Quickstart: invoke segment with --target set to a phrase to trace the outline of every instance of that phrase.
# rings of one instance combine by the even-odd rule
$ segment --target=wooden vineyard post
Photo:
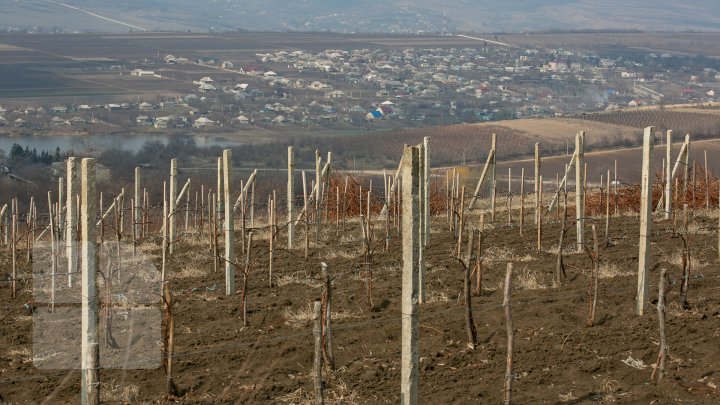
[[[98,355],[97,314],[96,259],[96,247],[95,224],[96,209],[95,160],[91,158],[83,158],[81,164],[81,207],[80,211],[81,231],[81,294],[82,304],[81,327],[81,400],[83,404],[98,404],[100,385],[98,371],[99,362]]]
[[[648,286],[647,282],[648,274],[648,266],[650,250],[649,247],[652,228],[652,189],[653,175],[651,170],[654,139],[654,127],[647,127],[644,131],[643,145],[642,178],[641,195],[640,218],[639,262],[638,267],[638,281],[636,301],[636,314],[642,317],[648,296]]]
[[[710,210],[710,193],[709,180],[708,165],[707,150],[704,150],[704,180],[706,195],[706,209]]]
[[[657,308],[658,312],[658,318],[660,338],[660,345],[658,359],[652,374],[650,380],[654,380],[657,374],[657,382],[660,382],[664,378],[666,361],[669,354],[669,350],[667,346],[666,330],[665,325],[665,314],[666,310],[665,306],[666,296],[667,270],[662,268],[659,283],[659,291]]]
[[[235,261],[234,240],[234,223],[233,204],[231,200],[232,196],[232,192],[231,188],[232,184],[231,172],[232,168],[232,153],[230,149],[224,149],[222,159],[223,167],[223,173],[224,185],[223,183],[225,218],[224,224],[225,248],[225,273],[226,295],[230,295],[235,294],[236,290],[235,281],[235,270],[233,266]]]
[[[618,189],[618,169],[617,160],[614,160],[613,182],[614,204],[614,214],[617,216],[619,213]]]
[[[65,236],[67,262],[68,282],[68,287],[72,287],[74,275],[77,274],[78,266],[77,247],[76,243],[77,239],[77,225],[78,209],[76,196],[78,192],[78,178],[76,161],[76,157],[69,157],[66,166],[67,175],[66,186],[66,215],[65,226],[66,238]]]
[[[321,262],[322,273],[325,280],[324,305],[324,311],[323,315],[324,319],[323,326],[323,350],[326,362],[330,370],[335,370],[335,365],[333,352],[332,339],[331,306],[332,308],[332,279],[329,272],[328,266],[325,262]]]
[[[592,226],[592,231],[594,246],[594,250],[592,254],[592,260],[593,268],[591,272],[591,294],[592,296],[587,324],[587,326],[591,327],[595,325],[595,320],[597,309],[598,289],[599,267],[599,248],[595,223]]]
[[[534,173],[534,182],[535,204],[535,225],[538,226],[540,219],[541,212],[540,211],[540,175],[541,167],[540,146],[539,142],[535,144],[535,150]]]
[[[576,135],[575,142],[575,150],[576,160],[575,164],[576,172],[576,221],[577,243],[577,252],[583,252],[585,246],[584,224],[585,220],[584,216],[585,212],[584,205],[585,200],[584,175],[584,143],[585,133],[581,131]]]
[[[671,162],[672,160],[672,130],[668,130],[666,133],[666,162],[665,173],[664,198],[665,208],[664,217],[666,220],[672,218],[673,202],[672,188],[673,176],[673,170]]]
[[[471,269],[473,266],[472,261],[475,245],[475,237],[479,232],[475,229],[468,229],[468,243],[467,254],[464,265],[464,290],[466,313],[466,331],[468,336],[468,340],[467,344],[469,349],[474,350],[477,345],[477,333],[473,318],[472,307]],[[477,255],[481,254],[478,250]],[[476,271],[480,271],[479,267]]]
[[[294,212],[294,206],[295,202],[294,197],[294,168],[295,164],[294,149],[291,145],[288,148],[288,168],[287,191],[287,222],[288,220],[287,229],[287,243],[288,249],[292,249],[294,244],[295,229]]]
[[[719,186],[718,203],[718,256],[720,260],[720,188]]]
[[[133,207],[134,211],[133,222],[133,227],[134,239],[140,239],[141,235],[139,229],[139,225],[141,224],[141,220],[140,216],[141,210],[140,204],[141,200],[141,196],[140,194],[141,190],[140,186],[141,182],[141,171],[140,167],[135,167],[134,190],[134,203]]]
[[[507,335],[507,350],[506,367],[504,389],[504,405],[511,405],[513,374],[512,375],[513,358],[514,334],[513,328],[511,305],[511,288],[513,268],[512,263],[508,263],[506,271],[504,290],[504,297],[503,304]]]
[[[223,158],[221,155],[217,160],[217,174],[216,197],[216,205],[215,220],[218,228],[222,225],[220,221],[222,217],[223,212],[223,200],[224,196],[223,191]]]
[[[419,261],[418,254],[420,241],[419,236],[419,180],[420,176],[419,147],[404,147],[402,167],[402,237],[403,249],[402,301],[401,310],[402,315],[401,382],[401,393],[400,398],[401,404],[406,405],[416,404],[418,399],[419,367],[418,322],[418,287]]]
[[[322,325],[321,321],[322,317],[322,304],[320,300],[316,300],[314,303],[313,321],[314,351],[313,376],[315,396],[315,403],[318,405],[322,405],[324,402],[323,395],[322,372]]]
[[[170,173],[169,196],[169,239],[170,243],[169,248],[169,254],[173,253],[176,235],[176,224],[177,220],[176,213],[177,185],[177,159],[173,158],[170,162]]]

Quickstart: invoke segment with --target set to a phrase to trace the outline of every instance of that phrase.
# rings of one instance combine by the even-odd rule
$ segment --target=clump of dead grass
[[[139,394],[139,387],[133,384],[129,384],[122,386],[113,379],[106,383],[101,383],[100,396],[101,402],[128,403],[137,401]]]

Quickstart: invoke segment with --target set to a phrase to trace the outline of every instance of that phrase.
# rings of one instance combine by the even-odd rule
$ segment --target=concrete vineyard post
[[[541,163],[540,150],[540,146],[539,142],[535,144],[535,149],[534,172],[534,182],[535,204],[535,225],[538,226],[540,219],[540,193],[539,189],[540,177]]]
[[[430,234],[430,220],[431,216],[430,197],[430,178],[429,143],[429,137],[424,137],[423,150],[423,162],[422,162],[424,171],[423,176],[424,181],[423,190],[423,206],[424,210],[423,215],[424,233],[423,246],[428,246]]]
[[[141,182],[141,171],[140,167],[135,167],[134,190],[134,207],[133,226],[134,238],[137,239],[141,237],[139,229],[139,226],[141,222],[140,215],[141,211],[140,206],[141,196],[140,194],[141,190],[140,186]]]
[[[177,159],[173,158],[170,162],[169,206],[169,239],[170,243],[169,248],[169,253],[172,254],[174,249],[174,243],[176,235],[176,211],[177,187]]]
[[[672,160],[672,130],[668,130],[666,134],[666,154],[665,158],[666,162],[665,173],[664,196],[665,210],[664,208],[664,219],[670,219],[672,215],[672,207],[673,201],[672,194],[673,170],[671,162]]]
[[[707,210],[709,210],[710,206],[710,193],[709,180],[708,165],[707,150],[704,150],[704,180],[706,195],[706,201],[705,205]]]
[[[72,287],[74,274],[77,273],[78,264],[77,249],[76,243],[77,239],[77,223],[78,209],[76,196],[78,192],[78,178],[76,161],[76,157],[69,157],[66,166],[67,170],[66,193],[66,220],[65,220],[67,268],[68,276],[68,287]]]
[[[426,152],[425,143],[418,145],[419,155],[419,234],[420,242],[418,245],[418,250],[419,272],[418,277],[419,299],[419,303],[424,303],[426,299],[425,288],[425,276],[424,253],[425,242],[427,237],[426,233],[428,229],[427,224],[427,219],[426,215],[427,211],[425,196],[427,183],[425,161],[426,163]],[[370,223],[369,210],[368,211],[368,224]],[[368,194],[368,204],[370,196]],[[423,140],[427,141],[427,137]],[[460,209],[462,210],[462,205]]]
[[[655,129],[651,126],[644,129],[643,148],[642,175],[640,218],[639,262],[638,267],[638,281],[636,301],[636,314],[640,316],[644,314],[645,305],[648,298],[648,283],[647,285],[650,249],[649,248],[652,227],[652,184],[653,180],[652,165],[652,155],[654,140],[654,133]]]
[[[491,152],[492,158],[491,163],[490,182],[492,188],[491,197],[491,221],[494,222],[495,220],[497,183],[496,180],[496,143],[497,139],[496,134],[492,134],[491,145]]]
[[[686,199],[688,188],[689,177],[690,165],[690,158],[689,160],[690,152],[690,135],[686,133],[685,142],[686,146],[685,150],[684,161],[685,171],[684,169],[683,188],[683,192],[682,196],[685,201]]]
[[[584,215],[585,211],[584,206],[584,195],[585,191],[584,184],[585,184],[584,177],[584,143],[585,133],[581,131],[575,136],[575,150],[576,160],[575,164],[576,172],[576,221],[577,243],[577,251],[581,253],[584,249],[585,240],[584,229]]]
[[[320,211],[321,189],[321,167],[322,159],[319,150],[315,150],[315,162],[316,166],[315,175],[315,180],[314,185],[312,189],[314,192],[313,196],[315,205],[313,218],[315,222],[316,239],[316,243],[320,242],[319,241],[320,235]]]
[[[81,232],[81,296],[82,303],[81,326],[81,398],[82,404],[99,404],[98,349],[97,322],[96,247],[95,221],[96,209],[95,159],[90,158],[83,158],[81,164],[81,205],[80,210]]]
[[[294,149],[291,145],[288,148],[288,168],[287,191],[287,218],[288,223],[287,227],[288,249],[292,249],[294,244],[295,227],[294,214],[294,165],[295,167]]]
[[[234,225],[233,204],[231,200],[232,196],[232,180],[231,176],[232,172],[232,151],[226,148],[223,152],[222,162],[224,185],[223,183],[225,218],[224,225],[225,247],[225,271],[226,295],[230,295],[235,294],[236,290],[235,281],[235,270],[233,266],[235,260],[234,241]]]
[[[418,399],[419,359],[418,334],[418,296],[419,291],[418,286],[419,262],[418,251],[420,242],[419,237],[419,181],[420,175],[419,148],[405,146],[403,155],[402,176],[402,237],[403,249],[402,301],[401,308],[402,317],[401,360],[401,391],[400,400],[403,405],[416,404]]]

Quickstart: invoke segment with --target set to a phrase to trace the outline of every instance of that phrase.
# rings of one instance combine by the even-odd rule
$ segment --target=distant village
[[[369,129],[479,122],[537,116],[565,116],[627,108],[669,104],[715,102],[720,88],[720,62],[713,59],[665,54],[639,53],[619,55],[577,52],[564,49],[530,49],[488,47],[480,41],[478,48],[386,49],[328,49],[317,52],[296,50],[258,53],[252,62],[231,60],[220,55],[193,59],[182,55],[160,55],[156,58],[109,64],[102,68],[145,83],[148,90],[178,82],[175,95],[95,104],[91,102],[9,105],[0,106],[0,131],[16,128],[41,129],[64,127],[77,132],[99,131],[118,126],[143,131],[185,128],[201,131],[233,131],[247,128],[320,127],[340,129],[361,128]]]

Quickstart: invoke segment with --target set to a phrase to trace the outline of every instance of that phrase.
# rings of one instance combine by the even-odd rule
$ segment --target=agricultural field
[[[571,187],[566,225],[558,211],[545,209],[555,191],[551,186],[543,197],[541,233],[534,223],[533,194],[527,194],[520,212],[521,196],[499,190],[494,221],[486,198],[473,210],[466,211],[467,200],[447,200],[444,182],[436,177],[430,183],[430,241],[424,250],[426,301],[419,306],[419,397],[426,403],[496,403],[502,401],[508,343],[503,291],[507,264],[513,264],[510,305],[513,337],[512,395],[514,403],[621,403],[677,402],[717,404],[720,360],[716,343],[720,328],[720,303],[715,294],[720,280],[717,209],[705,209],[704,192],[709,187],[711,207],[717,207],[718,179],[713,175],[708,183],[695,179],[676,200],[677,220],[663,220],[660,212],[653,217],[648,269],[649,294],[643,317],[634,314],[638,272],[639,188],[633,184],[620,186],[610,218],[604,217],[607,196],[588,188],[583,250],[576,249],[574,194]],[[99,328],[101,361],[115,366],[99,369],[100,397],[103,402],[168,402],[193,403],[244,402],[313,403],[314,335],[313,301],[332,294],[332,351],[321,374],[326,403],[397,403],[400,398],[402,321],[401,300],[403,235],[399,223],[413,224],[397,208],[406,204],[384,194],[377,182],[368,200],[369,180],[338,172],[328,179],[327,209],[297,222],[294,246],[288,249],[287,222],[283,197],[251,198],[234,217],[237,292],[228,294],[223,250],[226,244],[211,216],[215,212],[196,198],[200,184],[193,183],[187,195],[196,194],[195,204],[179,205],[168,218],[177,217],[176,240],[161,231],[164,213],[156,204],[141,210],[142,235],[134,239],[130,210],[101,217],[98,236],[107,243],[119,238],[146,262],[134,268],[134,255],[127,249],[123,273],[109,273],[121,283],[98,281],[102,297]],[[51,318],[47,296],[49,269],[36,266],[46,257],[34,249],[32,265],[26,257],[27,227],[21,223],[18,235],[17,297],[11,298],[11,281],[0,283],[0,356],[3,360],[0,393],[10,403],[78,402],[80,390],[80,371],[51,365],[54,357],[77,367],[78,323],[59,322],[54,332],[64,338],[49,342],[38,322]],[[669,349],[663,379],[655,381],[660,338],[657,304],[661,268],[669,273],[664,326]],[[151,308],[163,313],[162,328],[135,320],[133,313]],[[0,246],[0,266],[4,280],[13,280],[11,248]],[[124,285],[148,289],[144,304],[134,303]],[[470,303],[477,342],[469,345],[466,302]],[[170,375],[159,355],[167,347],[173,361]],[[467,229],[479,228],[481,240],[468,245]],[[159,297],[161,270],[165,277],[165,307]],[[57,303],[55,311],[71,310],[73,303]],[[390,216],[380,216],[384,201],[390,202]],[[460,220],[460,229],[455,233],[449,215]],[[637,159],[642,152],[630,149],[627,159]],[[654,201],[661,195],[661,184],[655,182]],[[240,176],[231,183],[234,190],[240,190]],[[170,341],[165,333],[170,318],[172,322]],[[213,181],[203,181],[205,191],[214,187]],[[37,234],[47,217],[39,216]],[[326,263],[332,289],[322,270]],[[685,215],[678,207],[691,204]],[[469,177],[459,184],[473,186]],[[127,215],[124,227],[119,213]],[[557,259],[562,258],[562,278]]]

